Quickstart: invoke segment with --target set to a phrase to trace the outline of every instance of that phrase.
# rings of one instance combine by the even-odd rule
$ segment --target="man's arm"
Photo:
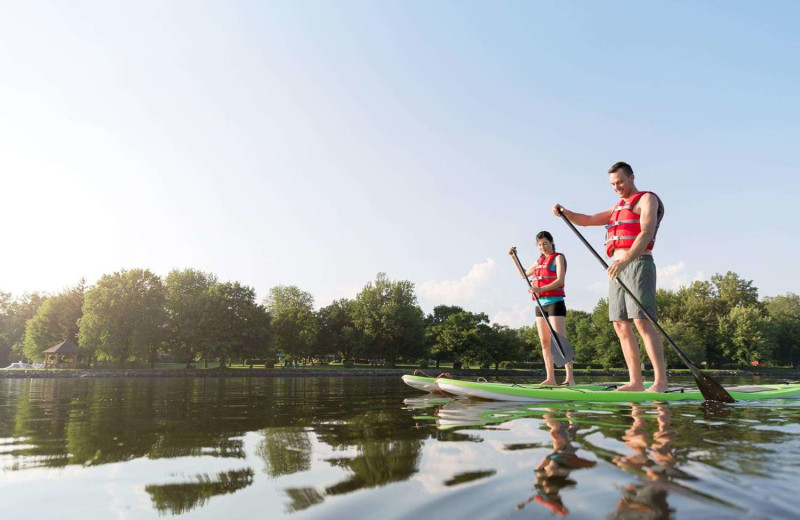
[[[597,226],[607,224],[616,205],[613,206],[604,211],[592,215],[582,214],[568,210],[559,204],[556,204],[552,211],[555,216],[559,216],[563,213],[571,223],[581,226]]]

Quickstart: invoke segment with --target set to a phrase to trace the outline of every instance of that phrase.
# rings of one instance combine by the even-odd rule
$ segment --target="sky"
[[[660,287],[671,289],[730,270],[755,283],[761,297],[800,292],[795,260],[800,254],[797,226],[800,153],[800,9],[795,2],[693,1],[658,2],[526,1],[210,1],[64,2],[0,0],[0,219],[4,246],[0,261],[0,290],[18,295],[31,291],[59,292],[85,277],[89,284],[116,270],[142,267],[164,276],[172,269],[195,268],[254,287],[260,300],[275,285],[296,285],[314,296],[317,308],[339,298],[352,298],[381,271],[394,280],[412,280],[423,311],[443,303],[486,314],[495,322],[515,327],[533,323],[533,303],[506,253],[513,244],[526,265],[536,260],[535,233],[547,229],[568,259],[567,298],[569,308],[590,311],[607,290],[607,277],[598,262],[550,209],[557,202],[574,211],[593,214],[616,203],[606,170],[620,159],[633,165],[638,189],[658,192],[666,208],[655,251]],[[602,227],[580,228],[598,250],[603,245]]]

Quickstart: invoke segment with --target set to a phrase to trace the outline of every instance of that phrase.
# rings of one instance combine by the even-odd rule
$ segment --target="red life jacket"
[[[549,255],[541,255],[534,269],[532,284],[535,287],[542,287],[551,283],[557,278],[555,260],[558,255],[564,256],[560,253],[553,253]],[[537,294],[538,297],[551,296],[549,297],[565,296],[564,286]]]
[[[634,212],[634,208],[643,195],[647,193],[652,193],[658,200],[657,218],[656,227],[653,238],[646,248],[651,251],[654,247],[656,233],[664,213],[663,203],[654,192],[643,191],[635,194],[628,201],[621,199],[612,214],[606,227],[607,231],[605,244],[607,256],[612,256],[615,249],[630,249],[636,238],[641,233],[640,216]]]

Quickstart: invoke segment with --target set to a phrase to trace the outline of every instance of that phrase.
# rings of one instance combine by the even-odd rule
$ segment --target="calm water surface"
[[[527,519],[531,518],[626,519],[800,518],[800,401],[779,401],[711,407],[698,403],[630,405],[586,404],[535,405],[463,401],[423,394],[405,386],[398,378],[0,379],[0,510],[5,518],[133,519],[175,515],[184,518],[333,518]]]

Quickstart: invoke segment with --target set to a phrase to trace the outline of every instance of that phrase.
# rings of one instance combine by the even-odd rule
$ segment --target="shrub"
[[[419,368],[423,369],[427,369],[429,367],[429,363],[427,359],[422,359],[418,361],[418,364]]]
[[[343,367],[346,368],[354,368],[355,366],[355,360],[351,359],[347,359],[343,361]]]

